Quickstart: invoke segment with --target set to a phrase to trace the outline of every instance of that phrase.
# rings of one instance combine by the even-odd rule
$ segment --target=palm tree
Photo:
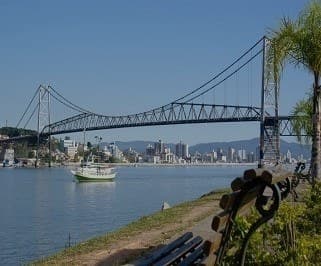
[[[306,144],[311,143],[311,139],[313,134],[313,128],[312,119],[313,113],[312,98],[312,94],[309,94],[308,98],[306,99],[301,100],[297,103],[296,104],[291,113],[291,115],[297,117],[293,120],[292,124],[293,130],[296,135],[299,142],[302,143],[303,141],[302,136],[304,136],[304,141]]]
[[[270,73],[273,74],[268,78],[273,78],[274,82],[278,83],[285,63],[291,63],[298,67],[302,67],[312,74],[314,78],[312,100],[312,122],[313,126],[312,135],[311,166],[311,171],[312,177],[321,180],[321,149],[320,145],[321,141],[320,130],[321,123],[320,119],[321,103],[321,89],[320,85],[321,65],[321,1],[317,0],[311,2],[300,14],[296,21],[285,17],[281,20],[281,24],[278,30],[272,31],[270,35],[271,41],[267,56]]]

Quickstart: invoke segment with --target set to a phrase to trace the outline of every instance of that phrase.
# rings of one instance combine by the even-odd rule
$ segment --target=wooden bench
[[[237,215],[247,215],[254,205],[261,217],[256,222],[252,224],[248,232],[243,239],[243,243],[236,261],[239,265],[243,265],[244,263],[248,241],[257,228],[272,218],[275,214],[279,207],[280,202],[288,195],[291,190],[291,181],[292,173],[279,168],[269,169],[263,169],[251,169],[244,172],[243,176],[237,178],[232,181],[231,186],[233,192],[222,196],[220,202],[221,212],[214,216],[211,227],[214,232],[214,237],[204,241],[201,237],[197,236],[193,238],[193,234],[190,231],[169,244],[151,253],[145,258],[134,264],[136,266],[140,266],[155,265],[159,266],[168,265],[219,265],[222,261],[227,250],[234,221]]]

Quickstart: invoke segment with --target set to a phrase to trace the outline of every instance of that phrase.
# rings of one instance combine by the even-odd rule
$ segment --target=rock
[[[163,202],[162,207],[161,211],[162,209],[162,211],[166,209],[169,209],[170,207],[170,206],[167,202]]]

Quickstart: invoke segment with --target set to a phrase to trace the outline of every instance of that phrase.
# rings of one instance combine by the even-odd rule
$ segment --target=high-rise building
[[[146,149],[146,155],[150,156],[154,156],[155,155],[155,151],[154,147],[150,144],[149,143]]]
[[[246,161],[247,157],[246,156],[246,150],[244,149],[240,149],[242,150],[238,150],[238,156],[239,162],[243,162]]]
[[[175,153],[178,158],[184,158],[184,159],[189,157],[188,144],[181,143],[183,142],[181,140],[180,143],[176,144],[176,151]]]
[[[227,158],[227,162],[234,162],[235,160],[235,149],[231,147],[229,147],[228,150]]]
[[[159,142],[154,143],[155,156],[156,155],[161,155],[159,154],[164,153],[165,147],[164,142],[163,144],[162,140],[157,141]]]
[[[109,144],[108,149],[113,157],[117,158],[121,158],[122,157],[122,153],[119,149],[115,142],[113,142]]]
[[[255,161],[255,154],[253,152],[249,152],[251,153],[248,153],[247,158],[247,162],[252,163],[256,162]]]
[[[222,148],[218,148],[217,151],[217,160],[220,161],[222,160],[223,153],[223,149]]]

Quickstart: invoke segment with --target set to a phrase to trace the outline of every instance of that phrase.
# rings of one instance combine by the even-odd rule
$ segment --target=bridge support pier
[[[277,164],[280,158],[280,140],[279,119],[278,121],[279,113],[279,107],[278,109],[279,101],[279,86],[278,88],[279,80],[271,80],[271,76],[273,79],[273,73],[269,72],[272,68],[267,64],[269,64],[267,59],[266,54],[269,44],[268,38],[264,37],[263,40],[263,48],[262,71],[262,81],[261,104],[261,110],[260,133],[260,147],[259,168],[263,167],[265,163],[272,163]]]
[[[39,87],[38,110],[38,115],[37,132],[38,130],[37,139],[37,153],[35,167],[38,167],[40,158],[39,155],[40,155],[39,150],[40,152],[40,136],[42,132],[41,131],[46,125],[50,125],[50,96],[49,87],[50,86],[46,87],[42,85]],[[49,134],[49,167],[51,167],[51,139]]]

